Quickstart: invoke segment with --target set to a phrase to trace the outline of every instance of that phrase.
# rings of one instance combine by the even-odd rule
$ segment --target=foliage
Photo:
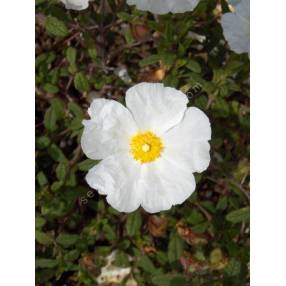
[[[36,257],[36,285],[97,285],[96,278],[106,263],[105,259],[113,250],[117,250],[115,265],[122,267],[131,267],[132,277],[138,285],[178,286],[183,285],[245,285],[249,279],[249,60],[247,54],[238,55],[231,51],[224,40],[219,20],[222,13],[230,12],[225,1],[203,0],[193,12],[155,16],[150,13],[139,11],[120,0],[92,1],[89,9],[79,12],[66,10],[58,1],[50,0],[36,1]],[[204,173],[196,176],[197,186],[195,193],[183,204],[155,215],[147,214],[141,209],[131,214],[118,213],[107,204],[104,197],[89,188],[84,179],[87,170],[98,162],[87,159],[81,152],[80,143],[83,119],[89,104],[93,98],[104,97],[124,102],[124,95],[127,88],[140,81],[159,81],[182,90],[190,96],[190,104],[199,107],[207,113],[212,123],[211,165]],[[205,41],[199,42],[190,31],[206,37]],[[126,285],[126,278],[122,285]]]

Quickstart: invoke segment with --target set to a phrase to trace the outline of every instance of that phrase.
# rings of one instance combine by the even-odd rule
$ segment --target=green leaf
[[[51,131],[51,132],[56,130],[57,128],[57,123],[56,125],[57,120],[57,116],[55,110],[51,107],[49,107],[46,112],[44,118],[44,125],[47,130]]]
[[[74,80],[74,84],[76,89],[81,92],[87,92],[89,89],[89,83],[87,77],[81,72],[80,72],[76,74]]]
[[[53,191],[57,191],[63,186],[63,182],[61,181],[55,181],[51,186],[51,190]]]
[[[152,278],[152,283],[157,286],[190,286],[193,284],[191,284],[185,279],[184,275],[178,274],[168,274],[158,273],[160,274],[155,274]]]
[[[77,50],[75,48],[69,47],[66,52],[66,56],[67,60],[69,63],[68,71],[72,74],[74,74],[77,70],[76,64]]]
[[[70,65],[75,65],[76,63],[77,51],[76,49],[72,47],[68,47],[66,51],[66,56],[67,60]]]
[[[140,232],[140,230],[142,222],[142,218],[140,213],[138,210],[130,214],[128,214],[128,216],[126,224],[126,230],[128,235],[130,236],[134,236]]]
[[[35,225],[37,229],[40,229],[45,225],[46,221],[44,218],[40,217],[36,217],[35,221]]]
[[[139,262],[138,261],[138,266],[148,273],[153,273],[157,270],[156,269],[153,263],[150,259],[146,254],[145,254],[141,256]]]
[[[97,50],[94,48],[89,48],[88,51],[88,53],[90,57],[92,60],[92,61],[96,61],[97,57]]]
[[[62,233],[56,238],[56,242],[62,246],[66,248],[68,248],[72,246],[79,240],[80,236],[75,234],[66,234]]]
[[[226,216],[226,220],[231,222],[234,223],[239,223],[245,221],[243,222],[248,222],[250,217],[250,209],[249,207],[245,207],[238,210],[233,211],[227,214]]]
[[[56,169],[56,173],[58,180],[63,181],[65,180],[67,173],[68,169],[67,171],[68,165],[65,163],[62,163],[58,164],[58,165]]]
[[[103,231],[107,240],[112,241],[116,239],[116,234],[114,230],[109,224],[105,224],[103,227]]]
[[[81,119],[85,116],[84,115],[82,108],[79,105],[74,102],[69,102],[68,107],[69,111],[76,117],[80,119]]]
[[[44,245],[48,245],[52,244],[53,240],[51,236],[45,233],[40,231],[36,231],[35,233],[35,237],[37,242]]]
[[[48,183],[48,181],[46,175],[45,176],[44,171],[43,173],[42,171],[38,173],[36,179],[37,177],[37,180],[38,182],[41,187],[47,185]]]
[[[78,169],[81,171],[87,171],[100,162],[98,161],[96,161],[91,159],[87,159],[83,161],[82,160],[79,164],[78,162]]]
[[[56,86],[50,83],[46,83],[43,88],[44,88],[45,91],[52,94],[55,94],[59,92],[59,88]]]
[[[36,258],[35,265],[36,263],[36,268],[54,268],[58,265],[58,261],[57,261],[53,259],[40,258]]]
[[[222,210],[226,209],[227,205],[227,198],[226,196],[222,196],[222,198],[221,196],[216,206],[216,209],[221,210]]]
[[[229,277],[230,275],[230,277],[239,275],[241,270],[241,263],[234,258],[231,258],[226,268],[225,267],[225,272],[226,272]]]
[[[188,62],[186,66],[187,68],[196,73],[201,73],[201,67],[199,63],[193,60],[188,60]]]
[[[119,267],[129,267],[130,265],[129,259],[127,254],[122,251],[117,251],[116,253],[116,257],[114,262],[114,266],[115,265]]]
[[[177,261],[181,256],[183,251],[183,240],[175,233],[174,232],[171,236],[170,241],[168,247],[168,258],[170,263]]]
[[[71,127],[69,128],[73,131],[78,131],[82,129],[83,128],[82,119],[78,118],[74,118],[71,122],[69,127]]]
[[[151,55],[144,59],[139,62],[139,65],[142,67],[153,64],[158,62],[162,59],[161,55],[157,54],[158,55]]]
[[[63,22],[55,17],[51,16],[48,16],[46,20],[45,25],[47,32],[52,35],[58,37],[64,37],[68,35],[68,30],[64,22]]]
[[[64,257],[64,260],[67,261],[72,261],[70,262],[77,260],[80,255],[80,254],[79,250],[75,249],[73,250],[72,250],[66,253]]]
[[[51,101],[51,106],[54,111],[55,111],[57,119],[58,120],[63,118],[65,114],[65,109],[63,101],[58,98],[53,98]]]
[[[49,137],[45,136],[40,136],[42,137],[38,137],[36,140],[36,142],[37,148],[42,149],[44,149],[48,147],[50,143],[51,142]]]
[[[55,161],[60,162],[67,162],[67,160],[64,154],[60,148],[55,144],[53,144],[48,148],[48,152],[49,154]]]
[[[47,110],[44,117],[44,125],[46,129],[52,132],[56,130],[57,128],[57,121],[63,118],[64,116],[64,106],[63,102],[59,99],[56,98],[51,100],[51,105]]]

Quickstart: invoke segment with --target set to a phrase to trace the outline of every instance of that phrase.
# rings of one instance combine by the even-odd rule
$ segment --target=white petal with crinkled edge
[[[95,99],[88,110],[91,120],[83,120],[84,130],[81,140],[81,144],[83,151],[86,155],[88,157],[95,160],[103,159],[110,155],[114,154],[116,152],[129,149],[129,141],[131,136],[137,132],[137,126],[130,112],[121,104],[113,100],[99,99]]]
[[[137,9],[145,11],[149,11],[155,14],[165,14],[169,12],[176,13],[181,13],[189,11],[192,11],[197,5],[199,1],[200,0],[127,0],[128,5],[136,5]]]
[[[175,160],[187,169],[191,167],[192,172],[202,172],[207,168],[210,162],[210,146],[208,142],[211,138],[211,129],[209,119],[200,109],[193,107],[187,109],[184,117],[181,123],[176,126],[162,136],[165,148],[163,154],[166,158]]]
[[[107,195],[107,201],[112,207],[121,212],[131,212],[137,209],[140,205],[142,195],[138,186],[141,174],[141,165],[131,157],[128,153],[123,152],[108,157],[92,168],[89,171],[86,177],[86,181],[92,188],[97,189],[100,194]]]
[[[131,112],[140,130],[144,131],[149,129],[159,136],[180,122],[187,107],[188,99],[186,95],[180,91],[170,87],[164,87],[164,85],[159,83],[140,83],[127,90],[126,97],[126,106]]]
[[[65,4],[66,9],[79,10],[83,10],[87,8],[88,8],[88,6],[89,0],[61,0],[61,2]]]
[[[147,212],[152,213],[170,209],[174,205],[181,204],[192,194],[195,189],[196,183],[190,167],[184,168],[176,158],[166,158],[163,154],[161,158],[147,165],[142,166],[141,179],[139,187],[142,194],[142,206]]]
[[[227,40],[232,50],[238,53],[243,53],[247,52],[249,55],[250,49],[250,0],[241,0],[235,7],[235,13],[227,13],[222,16],[221,22],[225,39]]]

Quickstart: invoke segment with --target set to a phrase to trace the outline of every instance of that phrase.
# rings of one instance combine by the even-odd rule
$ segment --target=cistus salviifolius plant
[[[36,285],[151,285],[166,286],[189,285],[240,286],[249,284],[249,43],[249,20],[242,23],[243,31],[235,24],[240,14],[249,15],[246,0],[237,1],[213,0],[187,1],[165,1],[167,6],[157,5],[159,1],[95,0],[91,1],[69,0],[36,0],[36,255]],[[89,173],[100,168],[105,159],[96,152],[108,155],[123,142],[127,143],[127,155],[133,164],[147,167],[167,155],[169,143],[163,131],[176,132],[176,127],[181,130],[172,138],[173,156],[169,156],[171,163],[162,165],[163,176],[155,175],[156,170],[146,172],[153,180],[143,187],[138,184],[127,190],[124,200],[117,197],[125,181],[132,184],[136,168],[126,169],[125,158],[113,160],[118,168],[115,173],[112,165],[104,166],[105,170],[88,179]],[[142,92],[144,106],[135,104],[136,112],[132,109],[128,93],[140,86],[149,92]],[[164,96],[166,87],[171,90],[172,104],[168,103],[167,115],[155,110],[158,98],[160,112],[168,95],[159,99],[159,89]],[[205,123],[188,128],[183,121],[194,114]],[[121,120],[115,129],[116,114],[121,114],[122,110],[128,110],[131,120]],[[206,135],[196,148],[191,144],[192,134]],[[241,42],[235,40],[243,49],[238,50],[229,36],[241,35]],[[181,110],[174,124],[169,124],[176,110]],[[86,111],[99,105],[103,107],[91,114]],[[114,144],[114,134],[120,134],[120,140]],[[181,95],[182,103],[176,104],[177,93]],[[139,191],[145,196],[131,198]],[[156,197],[157,191],[164,192],[160,199]],[[160,123],[157,130],[153,125],[157,119]],[[148,88],[159,87],[154,94]],[[92,132],[86,134],[87,124]],[[116,108],[108,111],[108,105]],[[123,132],[131,132],[125,138]],[[108,198],[110,192],[116,195]]]

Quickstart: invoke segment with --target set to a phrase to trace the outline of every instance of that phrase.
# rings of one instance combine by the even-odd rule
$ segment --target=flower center
[[[164,147],[160,138],[156,136],[153,132],[149,131],[145,132],[139,133],[133,136],[130,141],[131,152],[133,156],[134,159],[142,163],[146,163],[151,162],[160,157],[162,151]]]

